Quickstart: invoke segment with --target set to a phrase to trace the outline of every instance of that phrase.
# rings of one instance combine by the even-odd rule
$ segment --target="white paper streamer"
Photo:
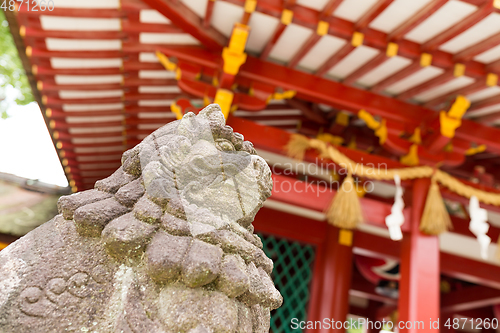
[[[489,225],[487,222],[487,210],[480,208],[478,199],[474,196],[471,196],[469,204],[469,214],[471,219],[469,227],[469,230],[476,236],[481,248],[481,256],[485,261],[488,257],[488,247],[491,242],[491,238],[486,235],[489,229]]]
[[[385,221],[387,226],[389,230],[390,238],[393,240],[401,240],[403,237],[402,233],[401,228],[405,220],[404,216],[403,211],[405,205],[403,199],[403,189],[401,186],[400,176],[396,174],[394,177],[394,181],[396,186],[396,191],[395,196],[394,203],[391,209],[391,214],[386,217]]]

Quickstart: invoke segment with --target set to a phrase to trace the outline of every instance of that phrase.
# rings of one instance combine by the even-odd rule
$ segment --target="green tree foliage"
[[[7,119],[7,110],[12,103],[19,105],[25,105],[34,101],[31,89],[12,37],[8,25],[4,12],[0,9],[0,118]]]

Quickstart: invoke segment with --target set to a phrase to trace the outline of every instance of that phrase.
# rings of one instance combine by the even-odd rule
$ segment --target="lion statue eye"
[[[218,139],[215,141],[215,145],[218,150],[223,151],[235,151],[235,148],[233,144],[229,141],[225,139]]]

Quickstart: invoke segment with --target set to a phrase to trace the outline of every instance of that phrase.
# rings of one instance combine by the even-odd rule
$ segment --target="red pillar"
[[[404,234],[401,249],[401,269],[400,292],[398,307],[399,313],[399,325],[407,326],[412,328],[401,328],[400,333],[413,333],[438,332],[439,328],[432,328],[430,322],[438,321],[440,313],[440,288],[439,251],[439,242],[437,236],[429,236],[422,234],[419,230],[419,225],[430,183],[430,179],[417,179],[413,182],[412,197],[412,206],[410,226],[410,232]]]
[[[332,319],[335,321],[344,322],[347,318],[349,307],[349,291],[351,283],[353,258],[352,245],[351,241],[351,246],[341,245],[339,241],[340,230],[328,224],[324,258],[324,265],[322,287],[322,292],[323,296],[320,303],[319,318],[323,321],[326,317],[328,321]],[[344,333],[345,329],[327,329],[323,324],[322,329],[315,331],[320,333],[333,332],[340,332]]]

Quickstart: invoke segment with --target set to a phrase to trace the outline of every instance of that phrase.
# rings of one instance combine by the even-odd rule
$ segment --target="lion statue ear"
[[[198,116],[201,117],[208,119],[209,121],[218,123],[220,126],[224,126],[226,123],[226,119],[225,119],[220,107],[218,104],[211,104],[207,106],[204,109],[199,112]]]

